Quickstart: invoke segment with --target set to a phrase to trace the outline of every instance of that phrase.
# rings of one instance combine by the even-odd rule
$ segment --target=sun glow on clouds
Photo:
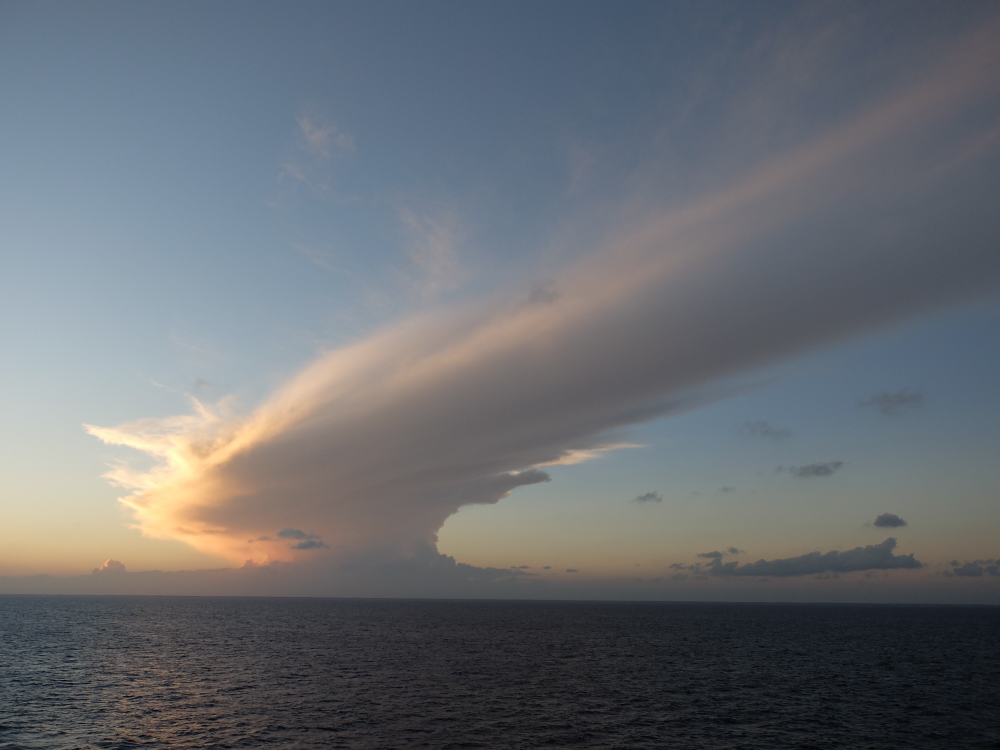
[[[902,201],[932,205],[943,192],[975,211],[978,182],[954,167],[955,159],[982,133],[951,127],[995,94],[1000,82],[1000,35],[994,22],[921,80],[807,145],[767,161],[731,186],[628,227],[547,282],[544,299],[518,288],[498,293],[488,301],[411,318],[319,358],[248,416],[231,415],[226,403],[211,406],[192,399],[195,414],[86,429],[104,442],[136,448],[156,460],[150,471],[117,467],[106,476],[133,493],[121,501],[134,510],[139,527],[149,536],[178,539],[233,560],[305,560],[320,555],[404,558],[433,546],[442,523],[463,504],[497,502],[515,488],[549,480],[541,466],[578,463],[624,445],[614,431],[712,399],[714,381],[930,308],[995,290],[1000,276],[995,233],[962,232],[961,208],[947,228],[926,211],[890,243],[879,237],[874,216]],[[319,151],[349,148],[339,133],[304,123],[303,137]],[[424,264],[436,272],[450,259],[440,241]],[[910,146],[904,161],[895,150],[904,139]]]

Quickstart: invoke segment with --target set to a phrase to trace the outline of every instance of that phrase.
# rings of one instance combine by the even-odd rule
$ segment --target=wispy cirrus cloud
[[[859,406],[876,408],[882,413],[889,416],[895,415],[906,409],[910,409],[921,406],[923,399],[923,394],[918,390],[904,389],[894,393],[884,392],[879,393],[867,400],[859,402]]]
[[[551,479],[540,467],[621,444],[617,432],[629,425],[682,411],[724,390],[719,383],[771,362],[927,311],[995,292],[1000,285],[997,225],[974,198],[995,188],[991,172],[938,171],[976,135],[976,115],[1000,90],[1000,22],[995,20],[965,39],[933,68],[825,133],[776,155],[768,150],[740,177],[721,188],[625,221],[574,262],[550,273],[554,293],[538,304],[527,286],[504,289],[479,302],[414,316],[318,358],[247,415],[232,415],[226,408],[193,400],[194,414],[87,429],[106,443],[132,447],[155,459],[152,470],[117,468],[107,476],[131,492],[123,500],[147,535],[177,539],[231,559],[299,559],[304,554],[406,557],[434,548],[438,528],[463,504],[496,502],[514,490]],[[414,214],[417,254],[430,290],[446,290],[454,277],[455,231]],[[308,152],[323,160],[346,150],[339,132],[311,122],[299,124]],[[905,205],[912,220],[891,242],[876,238],[873,217]],[[310,529],[329,549],[292,549],[273,529]],[[796,467],[799,477],[828,476],[844,464],[834,462]],[[948,212],[911,210],[914,205],[935,206],[945,194],[950,202]],[[891,547],[854,555],[892,562]]]
[[[791,436],[791,432],[786,429],[776,427],[764,421],[754,421],[752,422],[747,422],[740,426],[740,433],[747,436],[758,436],[776,440],[780,440]]]
[[[459,249],[464,233],[456,213],[452,211],[441,211],[434,214],[420,213],[408,208],[399,210],[399,219],[404,229],[408,257],[412,265],[412,272],[408,274],[409,285],[426,299],[433,298],[444,292],[451,291],[458,287],[463,275],[459,259]]]
[[[338,157],[354,151],[355,147],[354,139],[349,135],[341,131],[331,123],[320,123],[305,114],[296,119],[300,129],[300,138],[304,150],[321,158],[328,159]]]
[[[349,155],[355,151],[355,145],[353,137],[341,131],[333,124],[308,115],[300,115],[296,121],[298,127],[295,152],[282,165],[279,179],[289,178],[306,186],[317,193],[332,194],[333,189],[330,182],[329,165],[333,160]]]

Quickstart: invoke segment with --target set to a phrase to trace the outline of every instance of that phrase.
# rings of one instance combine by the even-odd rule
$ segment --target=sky
[[[0,592],[950,603],[1000,604],[1000,16],[996,2],[628,2],[482,3],[4,3],[0,10],[0,401]]]

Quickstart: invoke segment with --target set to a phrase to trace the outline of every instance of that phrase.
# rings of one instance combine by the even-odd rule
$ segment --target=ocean
[[[0,748],[667,748],[709,750],[805,748],[1000,748],[1000,608],[825,605],[451,601],[148,597],[9,597],[0,597]]]

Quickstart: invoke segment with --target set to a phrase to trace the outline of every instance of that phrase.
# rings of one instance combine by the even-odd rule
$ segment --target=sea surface
[[[1000,748],[1000,608],[751,604],[597,603],[137,597],[0,597],[0,748],[690,748],[694,749],[867,748]]]

